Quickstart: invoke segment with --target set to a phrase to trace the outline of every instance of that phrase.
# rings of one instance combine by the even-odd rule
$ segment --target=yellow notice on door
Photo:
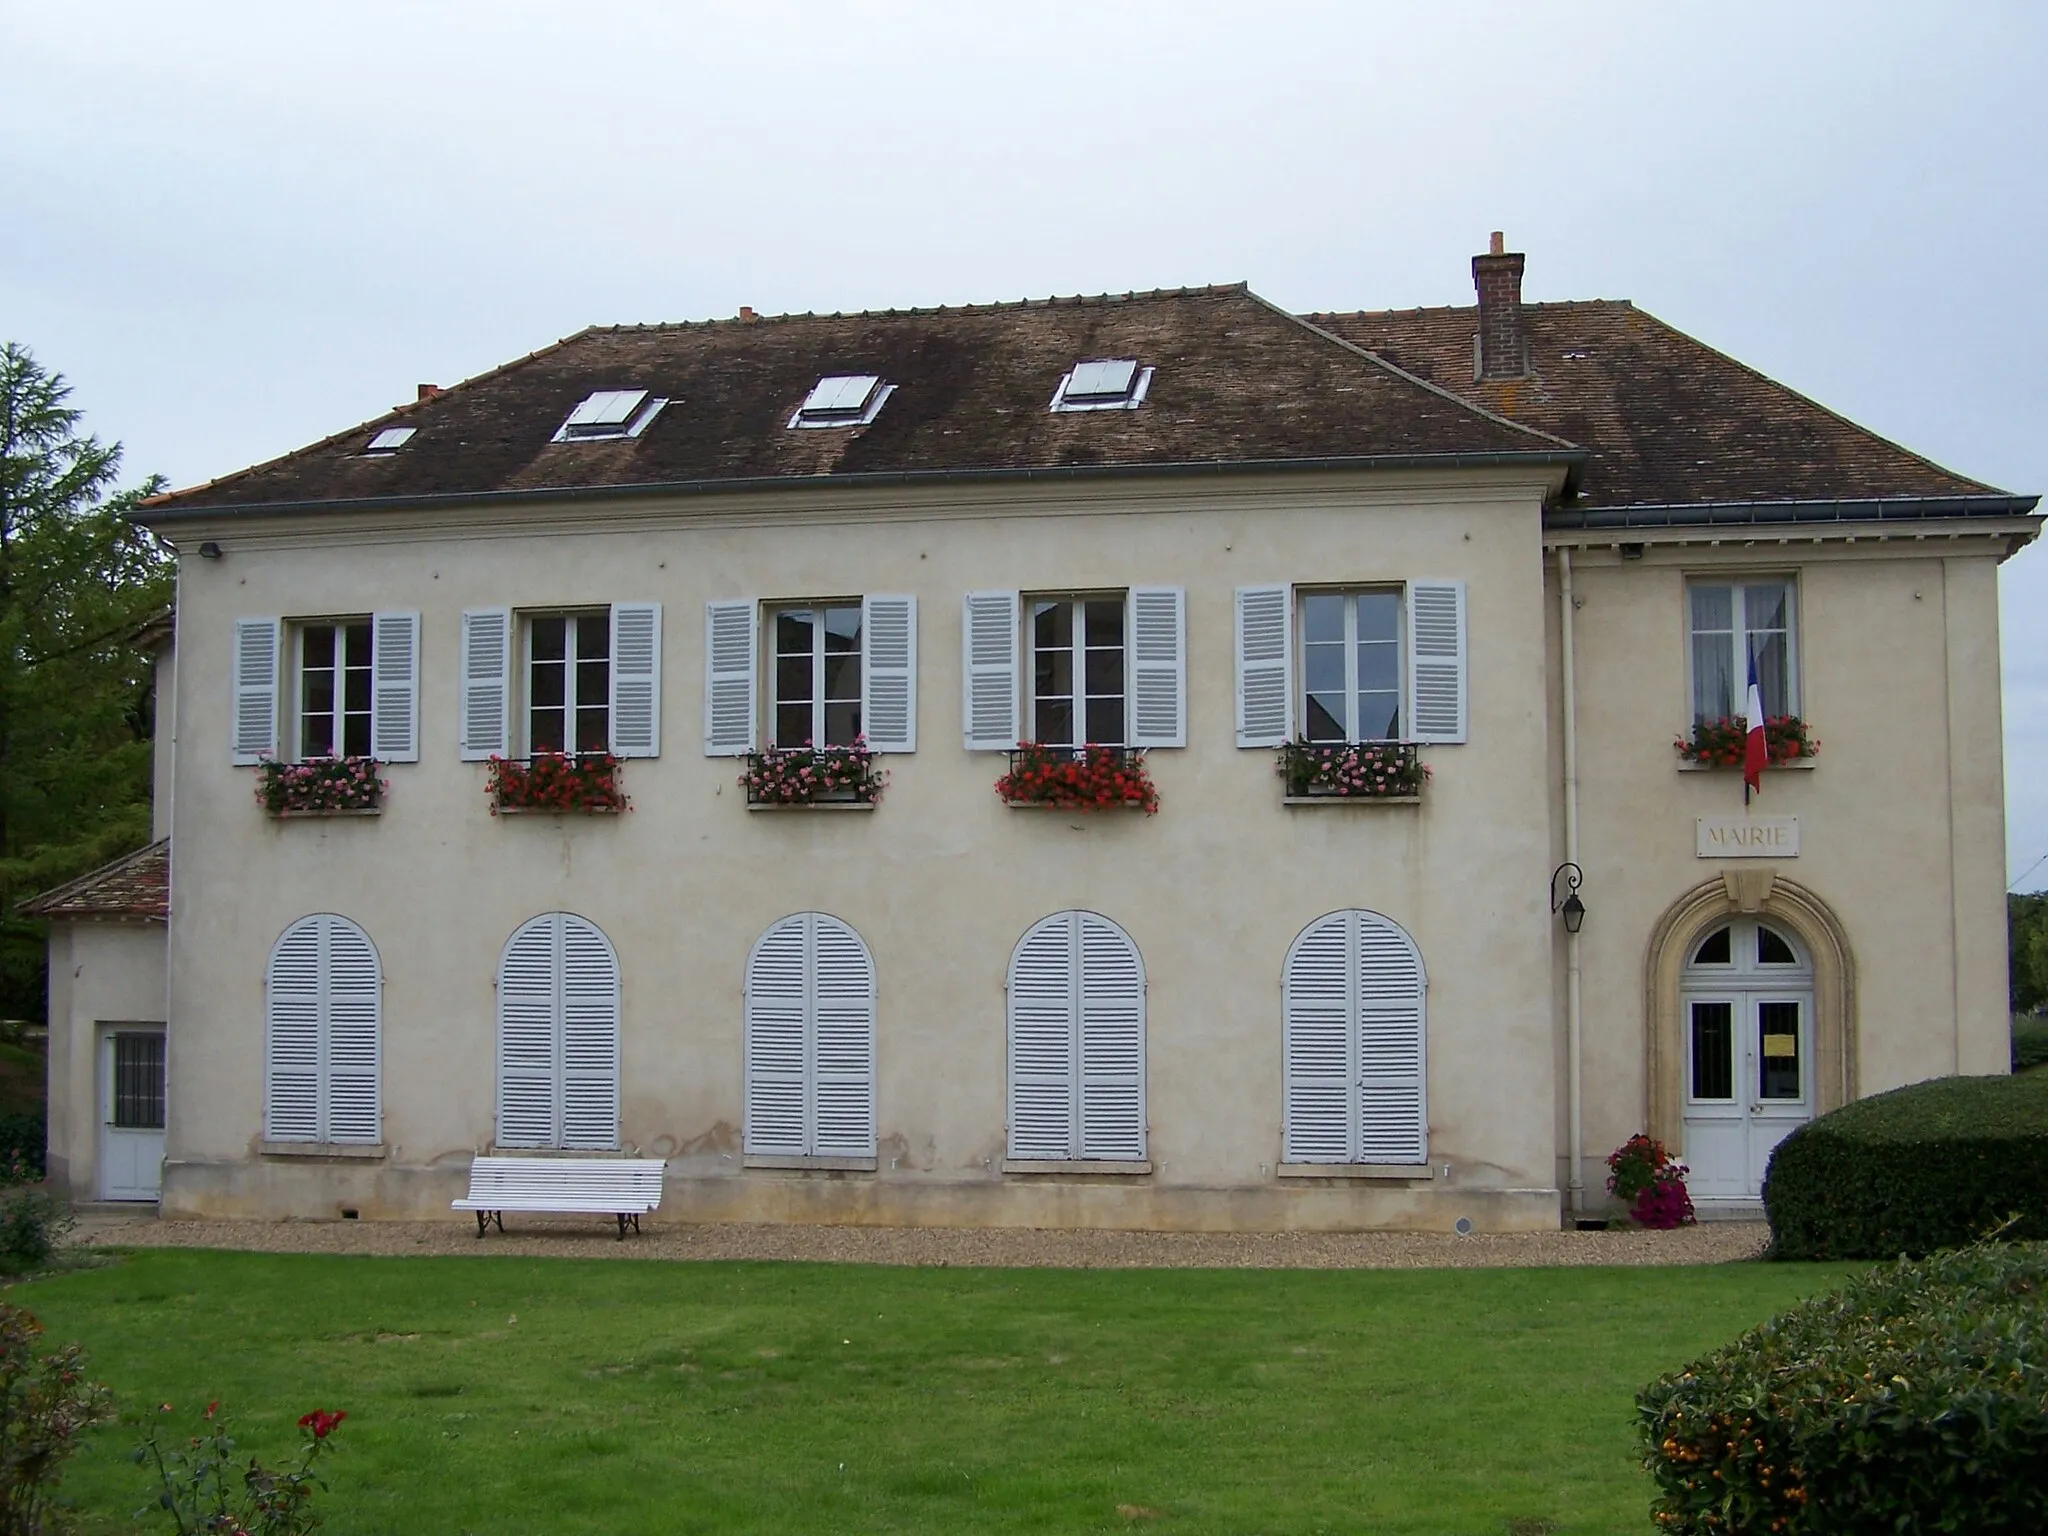
[[[1763,1054],[1768,1058],[1791,1058],[1797,1055],[1796,1034],[1765,1034],[1762,1039]]]

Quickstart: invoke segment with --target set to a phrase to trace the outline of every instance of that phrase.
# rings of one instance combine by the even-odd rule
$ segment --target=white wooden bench
[[[452,1208],[475,1213],[480,1240],[494,1221],[501,1233],[505,1211],[575,1214],[610,1214],[616,1217],[621,1241],[629,1223],[636,1234],[640,1231],[640,1215],[656,1210],[661,1202],[665,1159],[611,1159],[477,1156],[473,1159],[467,1197],[452,1202]]]

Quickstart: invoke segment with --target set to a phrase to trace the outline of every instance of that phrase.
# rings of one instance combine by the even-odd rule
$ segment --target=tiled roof
[[[20,902],[17,910],[24,916],[51,918],[122,916],[166,920],[169,913],[169,841],[165,838],[57,887]]]
[[[1491,411],[1586,446],[1592,454],[1580,477],[1577,503],[1590,506],[1974,496],[2003,494],[1897,446],[1621,300],[1524,304],[1523,319],[1529,354],[1529,377],[1474,382],[1475,306],[1308,316],[1309,321]]]
[[[1238,285],[1109,297],[846,315],[802,315],[585,331],[504,367],[279,459],[149,503],[148,521],[196,509],[599,488],[873,476],[1368,459],[1398,461],[1506,454],[1578,457],[1569,444],[1495,416],[1307,325]],[[1140,409],[1063,414],[1047,409],[1062,375],[1080,359],[1132,357],[1157,371]],[[596,390],[643,388],[672,401],[636,439],[551,443],[572,407]],[[876,373],[898,389],[866,427],[790,430],[788,420],[822,375]],[[363,456],[370,435],[391,424],[418,428],[406,446],[389,456]]]

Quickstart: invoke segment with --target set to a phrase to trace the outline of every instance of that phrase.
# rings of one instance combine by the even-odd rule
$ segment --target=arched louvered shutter
[[[1289,1162],[1417,1164],[1426,1162],[1425,972],[1412,938],[1397,924],[1375,912],[1355,910],[1330,914],[1302,932],[1289,952],[1283,982],[1283,1158]]]
[[[322,928],[318,916],[298,920],[280,937],[271,954],[266,983],[266,1040],[265,1139],[313,1142],[320,1140],[319,1098]]]
[[[801,1156],[807,1151],[804,1109],[806,1052],[805,1029],[809,989],[806,925],[802,914],[778,921],[759,941],[749,962],[745,989],[745,1088],[744,1151],[754,1155]]]
[[[513,934],[500,961],[498,1009],[498,1144],[509,1147],[556,1147],[605,1151],[618,1146],[619,984],[615,955],[601,929],[574,914],[555,912],[532,919]]]
[[[871,958],[862,939],[846,924],[824,914],[807,914],[811,945],[811,1153],[823,1156],[872,1157],[875,1153],[875,982]]]
[[[366,934],[347,918],[319,913],[293,923],[274,945],[266,978],[265,1140],[373,1144],[381,1139],[380,1090],[380,975],[378,957]]]
[[[1009,1157],[1021,1160],[1141,1160],[1145,1156],[1143,967],[1135,946],[1117,925],[1093,913],[1068,911],[1035,924],[1014,951],[1009,976]]]

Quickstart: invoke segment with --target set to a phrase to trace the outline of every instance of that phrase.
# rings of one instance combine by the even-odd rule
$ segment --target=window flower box
[[[259,764],[255,798],[273,818],[376,814],[381,811],[381,796],[388,783],[377,775],[378,761],[370,757],[329,757],[290,762],[264,760]]]
[[[775,748],[749,755],[746,771],[737,782],[745,789],[749,807],[794,807],[874,804],[880,799],[888,779],[863,739],[852,747],[815,747],[807,743],[803,747]]]
[[[1007,806],[1073,810],[1134,809],[1155,815],[1159,808],[1159,796],[1147,773],[1144,750],[1100,745],[1069,747],[1025,743],[1009,755],[1009,771],[996,781],[996,791]]]
[[[1674,738],[1673,747],[1684,761],[1702,767],[1741,767],[1745,760],[1747,724],[1741,717],[1696,720],[1691,737]],[[1806,721],[1796,715],[1766,717],[1764,730],[1769,766],[1780,766],[1818,755],[1821,743],[1811,738]]]
[[[1419,759],[1417,747],[1411,742],[1313,743],[1303,740],[1282,745],[1275,768],[1284,781],[1287,802],[1335,800],[1417,802],[1432,773]]]
[[[487,785],[492,814],[547,813],[617,814],[630,807],[619,782],[619,759],[609,753],[569,754],[538,754],[526,760],[490,757]]]

